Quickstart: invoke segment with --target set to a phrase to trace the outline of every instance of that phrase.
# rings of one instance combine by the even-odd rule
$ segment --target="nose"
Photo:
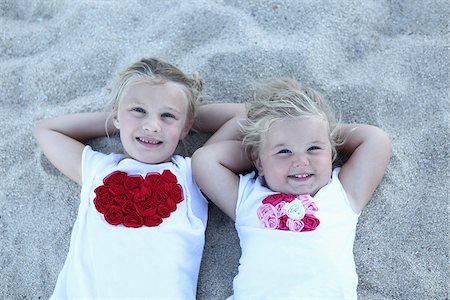
[[[156,132],[160,132],[161,128],[160,124],[158,119],[153,117],[149,117],[144,120],[143,119],[142,127],[145,131]]]
[[[298,156],[294,157],[293,164],[294,167],[301,167],[308,166],[309,164],[309,160],[307,156],[305,155],[296,155]]]

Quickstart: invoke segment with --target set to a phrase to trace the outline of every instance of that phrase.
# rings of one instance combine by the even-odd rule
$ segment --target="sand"
[[[356,264],[360,280],[358,288],[359,299],[446,299],[448,294],[448,210],[448,133],[448,1],[338,1],[276,1],[198,0],[188,1],[146,0],[126,1],[2,0],[0,4],[0,117],[1,121],[0,246],[0,299],[45,299],[50,296],[68,251],[71,229],[77,213],[79,187],[59,173],[40,153],[32,134],[34,124],[39,119],[73,112],[103,110],[107,106],[111,87],[116,74],[125,66],[136,59],[153,56],[172,62],[188,73],[198,71],[205,82],[205,91],[210,101],[245,102],[249,96],[251,80],[281,76],[292,76],[322,92],[341,113],[343,121],[369,123],[382,127],[392,138],[393,155],[385,177],[359,221],[354,249]],[[237,236],[232,221],[210,204],[210,217],[198,291],[198,299],[224,299],[232,293],[232,280],[237,271],[240,252]],[[179,151],[188,156],[206,140],[204,135],[192,134]],[[106,138],[91,141],[95,149],[107,151],[119,149],[116,138],[109,142]]]

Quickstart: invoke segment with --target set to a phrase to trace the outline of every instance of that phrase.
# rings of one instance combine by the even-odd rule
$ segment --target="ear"
[[[263,168],[262,165],[261,160],[258,155],[258,157],[257,158],[253,160],[253,162],[258,172],[259,177],[260,176],[264,176]]]
[[[187,121],[185,126],[181,134],[180,139],[184,139],[189,133],[189,132],[191,129],[194,123],[194,120],[190,120],[192,121]]]
[[[112,116],[114,126],[118,129],[120,129],[119,124],[118,116],[118,112],[116,106],[114,105],[113,107],[111,116]]]

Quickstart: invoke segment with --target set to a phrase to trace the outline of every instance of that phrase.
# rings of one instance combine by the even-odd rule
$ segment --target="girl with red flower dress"
[[[197,106],[202,86],[201,82],[195,75],[188,76],[171,64],[155,59],[143,59],[129,66],[121,75],[113,94],[112,112],[85,113],[69,115],[43,120],[36,124],[35,136],[44,154],[57,169],[81,186],[81,199],[77,217],[72,232],[69,251],[51,299],[109,299],[142,298],[163,299],[195,299],[198,275],[204,243],[204,234],[207,217],[207,201],[200,192],[191,172],[191,160],[174,154],[179,141],[187,135],[193,125],[199,130],[212,132],[243,110],[242,104],[220,104],[201,107],[196,118]],[[103,154],[84,144],[86,140],[107,135],[118,130],[124,154]],[[211,138],[211,142],[230,138],[219,132]]]
[[[244,120],[231,119],[224,127],[233,130],[240,121],[243,141],[224,141],[204,146],[195,152],[192,159],[194,175],[203,193],[235,221],[242,251],[238,273],[233,282],[234,299],[356,299],[358,282],[353,255],[353,245],[358,217],[383,177],[390,157],[390,142],[385,132],[375,126],[355,124],[338,125],[327,105],[318,93],[292,79],[278,79],[261,85],[255,93]],[[349,156],[342,166],[333,169],[332,164],[336,156],[336,148]],[[236,173],[248,171],[254,165],[257,171],[242,175]]]

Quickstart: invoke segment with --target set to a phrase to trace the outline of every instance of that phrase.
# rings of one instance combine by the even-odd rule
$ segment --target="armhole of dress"
[[[191,158],[187,157],[183,157],[178,155],[172,156],[172,161],[179,170],[182,175],[186,183],[186,188],[190,190],[184,192],[191,198],[187,206],[191,211],[193,215],[202,220],[205,226],[207,221],[208,201],[201,191],[194,178],[192,172],[191,162]]]
[[[91,192],[91,187],[97,175],[102,169],[112,165],[116,164],[123,159],[123,155],[113,153],[108,155],[94,150],[88,145],[86,145],[82,153],[81,170],[82,180],[81,191],[81,195],[82,199],[87,199],[87,193]]]
[[[89,189],[87,187],[87,182],[89,178],[91,178],[90,174],[88,174],[88,160],[90,160],[91,159],[87,156],[92,156],[91,153],[92,150],[90,146],[87,145],[83,150],[82,154],[81,167],[81,175],[82,179],[81,192],[81,199],[87,199],[88,194],[86,194]],[[93,169],[89,170],[92,171],[92,170]]]
[[[244,175],[240,174],[239,177],[238,200],[237,198],[235,214],[236,214],[236,220],[238,214],[239,208],[242,202],[246,192],[247,194],[248,192],[248,185],[251,180],[255,177],[255,172],[251,172],[249,173]]]
[[[88,146],[85,146],[82,152],[81,168],[82,186],[86,184],[85,183],[88,177],[89,177],[87,174],[87,159],[88,151],[92,151],[91,147],[87,145]]]
[[[356,213],[352,208],[348,198],[348,196],[345,190],[340,181],[339,176],[340,168],[334,168],[332,172],[332,181],[334,181],[333,184],[335,184],[339,190],[343,195],[344,196],[344,200],[346,204],[355,217],[357,218],[361,215],[361,211],[360,213]]]

